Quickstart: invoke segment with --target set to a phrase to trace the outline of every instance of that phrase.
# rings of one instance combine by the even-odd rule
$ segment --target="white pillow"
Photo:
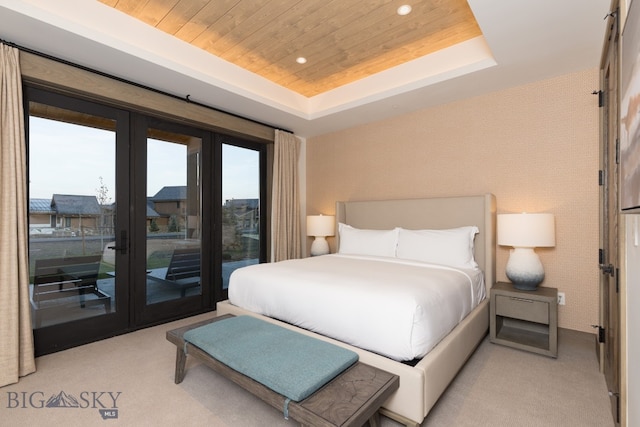
[[[398,237],[397,257],[403,259],[414,260],[460,268],[477,268],[473,253],[475,236],[479,231],[476,226],[468,226],[453,229],[437,230],[412,230],[400,229]]]
[[[351,254],[392,257],[396,257],[396,249],[398,238],[398,228],[391,230],[379,230],[359,229],[339,222],[339,234],[340,240],[338,253],[345,254]]]

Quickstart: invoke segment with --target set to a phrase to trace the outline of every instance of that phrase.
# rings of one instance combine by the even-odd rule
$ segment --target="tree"
[[[101,175],[99,178],[100,186],[96,189],[97,195],[97,199],[100,205],[102,206],[108,204],[111,200],[110,196],[109,198],[108,191],[109,191],[107,187],[104,183],[103,178]]]
[[[97,195],[97,199],[99,204],[100,210],[100,216],[99,233],[101,237],[101,246],[103,245],[102,238],[104,230],[105,223],[104,214],[104,208],[111,200],[108,194],[108,187],[104,184],[103,177],[99,175],[99,180],[100,186],[96,189]]]
[[[168,226],[168,231],[171,232],[175,232],[179,231],[178,228],[177,218],[176,215],[171,215],[169,219]]]

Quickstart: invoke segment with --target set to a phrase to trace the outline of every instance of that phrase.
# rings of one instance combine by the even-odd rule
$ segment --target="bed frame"
[[[413,367],[309,331],[239,308],[226,301],[218,302],[217,314],[251,315],[335,344],[348,348],[358,353],[361,362],[395,374],[400,377],[400,387],[383,405],[381,413],[407,426],[419,426],[430,410],[487,333],[489,324],[489,306],[487,297],[446,337],[419,362]],[[358,228],[379,229],[389,229],[397,226],[409,229],[441,229],[472,225],[478,226],[479,232],[475,239],[474,254],[477,263],[483,271],[488,296],[491,287],[495,280],[495,243],[496,201],[492,193],[478,196],[445,197],[422,199],[336,202],[336,221],[351,225]],[[336,236],[336,248],[340,241]]]

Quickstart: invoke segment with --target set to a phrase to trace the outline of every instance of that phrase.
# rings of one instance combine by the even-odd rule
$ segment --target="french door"
[[[45,354],[154,324],[214,309],[216,301],[226,298],[228,279],[233,269],[266,259],[264,218],[266,149],[263,145],[172,122],[31,87],[25,87],[25,102],[27,117],[28,163],[29,178],[30,294],[36,353]]]
[[[134,196],[131,201],[134,212],[145,212],[132,218],[132,257],[136,261],[131,280],[133,284],[133,318],[135,324],[146,324],[201,311],[211,306],[214,283],[211,262],[205,262],[204,252],[211,253],[211,241],[216,237],[211,235],[214,212],[209,209],[203,213],[203,183],[211,183],[210,168],[205,172],[202,167],[203,154],[210,156],[208,152],[212,146],[209,133],[195,129],[135,114],[132,119],[134,132],[133,162],[131,182]],[[140,174],[134,171],[147,171]]]
[[[126,259],[127,250],[115,251],[116,245],[128,247],[130,215],[127,184],[129,180],[129,114],[124,111],[27,87],[25,93],[27,117],[29,220],[30,293],[32,322],[37,356],[105,337],[126,329],[129,325],[127,277],[132,263]]]

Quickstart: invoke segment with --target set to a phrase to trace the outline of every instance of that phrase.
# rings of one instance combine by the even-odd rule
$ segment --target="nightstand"
[[[499,282],[492,287],[490,294],[490,338],[491,342],[553,357],[557,357],[557,289],[553,288],[541,287],[534,291],[523,291],[514,288],[511,283]]]

